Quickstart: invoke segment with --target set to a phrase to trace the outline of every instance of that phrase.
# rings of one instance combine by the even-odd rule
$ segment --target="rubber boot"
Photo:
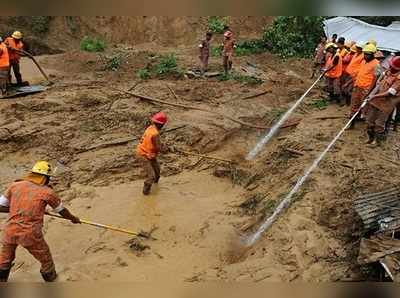
[[[7,282],[8,280],[11,269],[11,268],[7,269],[0,269],[0,282]]]
[[[145,183],[143,187],[143,195],[149,195],[151,190],[151,186],[152,186],[151,184],[147,184]]]
[[[42,277],[45,282],[54,282],[57,278],[57,274],[55,270],[52,270],[52,271],[45,273],[43,273],[41,272]]]
[[[366,144],[372,144],[374,142],[375,138],[375,133],[372,129],[368,129],[367,131],[368,137],[368,142],[367,140]]]
[[[155,180],[154,181],[155,184],[159,184],[158,183],[160,179],[160,176],[156,176]]]
[[[328,99],[329,101],[333,101],[335,96],[334,96],[333,92],[329,92]]]

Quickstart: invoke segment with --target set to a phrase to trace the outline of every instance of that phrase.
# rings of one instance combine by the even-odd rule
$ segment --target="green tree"
[[[308,57],[312,55],[316,45],[319,41],[320,37],[324,34],[323,29],[323,23],[324,17],[314,16],[281,16],[276,18],[272,26],[266,29],[263,36],[264,42],[269,50],[274,53],[276,53],[285,58],[293,56]]]

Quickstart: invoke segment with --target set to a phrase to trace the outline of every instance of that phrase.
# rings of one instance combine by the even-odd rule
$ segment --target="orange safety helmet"
[[[164,112],[161,112],[154,114],[151,119],[152,121],[153,122],[158,124],[162,124],[163,125],[167,123],[167,117],[165,113]]]
[[[393,57],[390,61],[390,67],[398,71],[400,71],[400,56],[395,56],[397,57]]]

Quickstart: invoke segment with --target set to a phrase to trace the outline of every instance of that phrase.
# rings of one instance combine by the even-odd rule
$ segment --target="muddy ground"
[[[290,119],[299,124],[282,130],[254,161],[246,161],[245,157],[266,130],[246,127],[221,116],[225,114],[258,126],[270,126],[310,85],[308,59],[283,61],[269,53],[235,58],[235,67],[238,72],[250,62],[264,73],[264,82],[255,86],[231,80],[174,78],[139,80],[134,74],[148,63],[152,53],[177,52],[179,67],[188,68],[197,65],[196,49],[185,47],[170,48],[144,44],[135,46],[121,46],[108,50],[105,56],[123,52],[123,65],[116,71],[104,70],[104,56],[76,51],[38,58],[55,84],[45,92],[25,97],[0,101],[0,187],[3,191],[7,185],[27,171],[35,160],[44,159],[62,163],[53,184],[68,207],[79,216],[98,222],[119,226],[136,231],[149,231],[155,228],[152,239],[133,240],[131,236],[82,225],[78,226],[56,219],[46,219],[45,234],[53,253],[61,280],[186,281],[193,282],[215,280],[238,281],[331,281],[364,279],[356,262],[358,243],[358,223],[352,208],[352,201],[360,194],[390,186],[396,182],[397,165],[383,159],[399,159],[394,151],[399,133],[392,132],[383,149],[365,148],[365,124],[361,122],[355,130],[348,130],[302,189],[290,210],[282,216],[254,247],[244,252],[237,248],[238,239],[254,231],[343,125],[349,108],[330,105],[318,108],[314,102],[324,97],[319,85]],[[161,110],[170,116],[166,129],[179,128],[163,135],[163,142],[185,151],[200,153],[233,161],[228,163],[175,153],[161,155],[162,179],[150,197],[141,196],[142,175],[133,153],[137,137],[141,136],[151,114]],[[39,265],[20,248],[11,281],[40,281]],[[135,86],[131,91],[174,103],[179,103],[216,111],[221,115],[148,102],[117,90],[127,90]],[[33,83],[43,81],[29,60],[23,61],[22,72]],[[220,70],[220,57],[211,59],[211,70]],[[134,141],[112,145],[108,144],[129,138]],[[264,91],[269,91],[261,96],[243,99]],[[287,151],[287,147],[299,151],[302,155]],[[319,119],[326,116],[336,116],[331,119]]]

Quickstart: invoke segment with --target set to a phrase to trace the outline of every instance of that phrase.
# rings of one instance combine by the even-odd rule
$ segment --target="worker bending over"
[[[136,150],[136,154],[143,167],[145,174],[145,179],[143,189],[143,195],[149,195],[153,184],[158,182],[160,178],[160,167],[157,158],[158,154],[162,151],[162,146],[160,138],[160,132],[163,127],[167,121],[167,117],[164,112],[160,112],[152,116],[151,120],[152,124],[146,129]]]
[[[5,43],[7,45],[9,52],[10,69],[9,72],[9,83],[11,83],[11,69],[12,67],[17,84],[18,85],[22,85],[22,76],[20,72],[20,62],[21,52],[19,51],[23,50],[24,46],[24,45],[22,41],[22,33],[18,31],[15,31],[11,36],[6,38]]]
[[[52,282],[57,278],[57,274],[50,250],[43,236],[42,230],[43,224],[43,219],[46,212],[46,206],[50,205],[54,212],[58,213],[64,218],[76,223],[80,223],[80,220],[69,212],[62,204],[60,199],[49,185],[51,174],[51,167],[49,163],[45,161],[39,161],[34,166],[29,174],[25,177],[12,183],[0,199],[0,212],[10,213],[9,214],[3,233],[3,240],[0,255],[0,282],[7,282],[12,265],[16,255],[16,250],[19,245],[23,247],[36,259],[41,263],[40,273],[46,282]]]
[[[368,104],[367,121],[367,131],[369,138],[368,143],[374,146],[380,146],[385,138],[385,126],[389,116],[400,102],[400,57],[396,56],[390,62],[390,69],[384,72],[383,76],[378,83],[378,90],[376,94],[372,96]]]
[[[10,64],[9,61],[9,56],[7,47],[3,41],[1,37],[0,38],[0,95],[2,95],[6,94],[7,90],[7,85],[9,73]]]

